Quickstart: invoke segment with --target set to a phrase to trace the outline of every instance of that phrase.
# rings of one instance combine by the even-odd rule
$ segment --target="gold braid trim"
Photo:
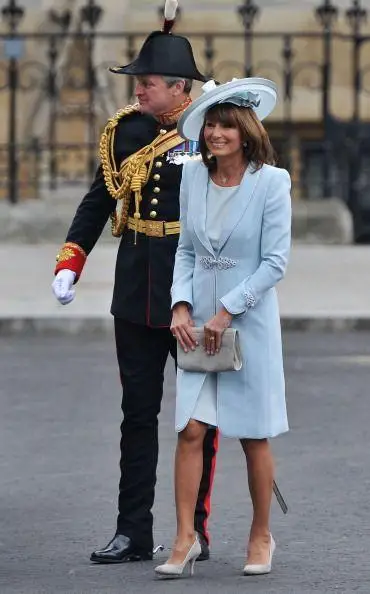
[[[117,112],[113,117],[109,119],[101,136],[100,143],[100,155],[103,173],[107,189],[112,197],[115,199],[120,199],[122,198],[126,188],[125,179],[121,183],[114,156],[114,145],[116,129],[119,122],[123,117],[139,112],[139,104],[132,105],[129,105]]]
[[[76,256],[76,252],[80,252],[79,253],[85,261],[87,259],[87,255],[85,251],[78,244],[71,242],[67,242],[62,246],[62,250],[60,252],[56,257],[56,261],[59,263],[69,260]]]
[[[165,152],[169,146],[177,146],[182,140],[175,131],[168,134],[168,140],[161,135],[152,140],[154,141],[123,161],[118,170],[114,155],[114,145],[116,129],[121,118],[139,111],[139,104],[130,105],[119,111],[114,117],[109,120],[101,137],[100,144],[100,154],[103,173],[106,186],[111,196],[116,200],[120,202],[115,211],[111,216],[112,236],[120,237],[127,223],[131,196],[134,192],[135,204],[135,210],[134,217],[137,222],[140,218],[140,203],[142,199],[141,191],[148,181],[153,167],[154,160],[158,150]],[[135,228],[135,243],[137,230]]]
[[[139,104],[135,104],[128,106],[117,112],[115,116],[109,120],[101,137],[100,144],[100,153],[102,168],[106,186],[110,194],[114,199],[122,201],[120,207],[111,215],[112,231],[113,236],[118,237],[121,235],[127,223],[131,194],[133,192],[135,196],[135,212],[134,217],[139,220],[140,216],[139,210],[141,199],[141,189],[148,181],[153,165],[155,153],[154,142],[139,151],[133,155],[118,168],[114,156],[114,148],[116,128],[121,118],[139,111]],[[147,169],[145,163],[149,158],[149,164]]]
[[[111,215],[112,229],[112,233],[115,237],[119,237],[122,233],[127,223],[129,209],[132,193],[134,194],[135,204],[135,208],[134,219],[140,220],[140,203],[142,199],[141,191],[148,181],[152,170],[155,156],[155,147],[154,142],[145,147],[133,155],[121,165],[119,176],[122,181],[121,187],[122,191],[116,199],[121,201],[115,212]],[[148,161],[148,167],[145,165]]]

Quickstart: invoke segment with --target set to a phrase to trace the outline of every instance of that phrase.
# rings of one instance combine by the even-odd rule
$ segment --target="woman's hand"
[[[189,350],[194,350],[198,344],[192,329],[194,324],[189,312],[189,306],[185,303],[179,303],[174,306],[172,320],[170,329],[173,335],[178,341],[185,352]]]
[[[212,355],[219,352],[221,347],[223,331],[230,326],[233,317],[223,306],[220,311],[204,325],[205,344],[204,345],[207,354]]]

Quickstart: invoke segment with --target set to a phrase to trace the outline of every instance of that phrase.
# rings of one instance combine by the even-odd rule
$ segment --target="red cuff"
[[[85,251],[77,244],[70,242],[63,244],[61,251],[56,257],[57,263],[55,270],[56,275],[60,270],[67,269],[72,271],[76,273],[76,277],[75,282],[78,280],[82,272],[85,263],[87,258]]]

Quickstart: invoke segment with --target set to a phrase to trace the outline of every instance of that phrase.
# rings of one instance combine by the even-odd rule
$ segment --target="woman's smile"
[[[210,142],[211,146],[212,146],[216,148],[222,148],[228,144],[225,142],[220,142],[212,141]]]

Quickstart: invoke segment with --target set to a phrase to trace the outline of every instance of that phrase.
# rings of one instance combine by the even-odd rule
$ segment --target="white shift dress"
[[[233,195],[239,188],[239,186],[227,187],[221,187],[216,184],[209,178],[206,200],[206,233],[208,236],[215,252],[217,255],[219,241],[223,228],[223,222],[226,217],[228,204]],[[218,426],[217,417],[217,373],[207,373],[206,377],[199,395],[191,418],[213,426]]]

